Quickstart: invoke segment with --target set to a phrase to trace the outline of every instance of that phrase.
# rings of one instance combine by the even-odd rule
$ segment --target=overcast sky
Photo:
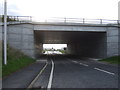
[[[66,45],[68,44],[43,44],[43,48],[53,49],[51,48],[57,49],[61,49],[68,46]]]
[[[8,14],[11,15],[19,15],[41,17],[61,17],[78,18],[82,18],[99,19],[118,19],[118,3],[120,0],[7,0],[8,10]],[[0,0],[1,6],[0,4],[0,12],[3,13],[3,11],[1,9],[3,9],[3,2],[5,0]]]
[[[76,18],[80,18],[97,19],[112,19],[117,20],[118,18],[118,3],[120,0],[7,0],[7,11],[8,15],[29,16],[33,16],[37,18],[41,18],[54,17],[59,17]],[[3,14],[4,10],[3,8],[4,0],[0,0],[0,14]],[[44,47],[48,47],[49,48],[54,47],[61,48],[58,46],[64,47],[61,45],[56,45],[52,46],[44,45]]]

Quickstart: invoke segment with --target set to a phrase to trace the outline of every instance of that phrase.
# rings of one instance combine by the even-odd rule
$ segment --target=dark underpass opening
[[[98,32],[92,31],[45,31],[35,30],[34,33],[35,45],[35,49],[36,57],[39,57],[42,53],[42,55],[45,54],[49,53],[44,50],[44,45],[56,44],[60,45],[61,44],[66,44],[67,46],[66,50],[65,51],[66,54],[71,55],[77,55],[81,57],[99,58],[103,58],[106,57],[107,44],[106,33],[107,32],[100,32],[96,31]],[[54,54],[54,47],[53,47],[51,52]]]
[[[63,54],[66,54],[67,44],[43,44],[43,49],[42,53],[45,54],[61,54],[59,55]]]

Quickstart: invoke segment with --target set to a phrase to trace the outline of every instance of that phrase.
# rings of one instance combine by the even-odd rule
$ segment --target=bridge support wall
[[[93,37],[86,36],[84,39],[84,37],[82,38],[83,40],[76,43],[73,42],[72,44],[70,43],[68,43],[68,48],[67,50],[68,54],[78,54],[83,57],[91,57],[102,58],[109,57],[117,55],[120,55],[120,28],[113,26],[105,26],[107,27],[102,28],[104,27],[100,28],[105,30],[102,31],[104,32],[99,32],[97,28],[97,32],[95,32],[95,30],[93,26],[94,31],[90,31],[92,32],[90,33],[96,33]],[[8,25],[8,42],[11,47],[18,49],[24,53],[25,54],[31,57],[35,58],[37,54],[38,53],[42,53],[42,44],[40,44],[40,47],[35,41],[35,36],[34,32],[35,26],[31,24],[17,24],[13,25]],[[2,31],[0,31],[0,36],[3,36],[2,35]],[[35,48],[39,46],[39,50],[38,48]],[[85,27],[84,25],[84,29],[85,31]],[[46,25],[43,26],[46,27]],[[71,28],[73,27],[71,26],[70,26]],[[92,30],[92,28],[90,29]],[[59,27],[60,29],[60,26]],[[80,29],[80,26],[79,27]],[[88,30],[88,27],[87,28]],[[46,29],[47,31],[47,28]],[[49,31],[49,28],[48,29]],[[0,38],[1,40],[1,37]]]
[[[108,27],[107,30],[107,57],[116,56],[116,55],[120,55],[120,50],[119,52],[120,44],[120,39],[119,41],[120,37],[120,29],[119,31],[120,28],[116,27]]]
[[[33,25],[29,24],[19,24],[17,25],[9,25],[8,28],[8,42],[10,46],[19,50],[24,53],[24,54],[29,56],[33,58],[35,58],[34,52],[35,54],[34,49],[34,38]]]
[[[80,55],[78,56],[84,57],[99,58],[103,58],[107,57],[107,53],[106,55],[107,49],[106,34],[107,33],[101,33],[98,37],[98,34],[92,37],[90,36],[91,37],[88,36],[85,40],[83,36],[83,41],[81,42],[80,40],[78,43],[68,44],[68,49],[67,50],[69,54]]]

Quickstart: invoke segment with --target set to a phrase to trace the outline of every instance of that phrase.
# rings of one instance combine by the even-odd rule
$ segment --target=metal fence
[[[79,18],[48,18],[43,21],[41,21],[39,20],[35,22],[40,22],[51,23],[55,22],[58,23],[74,23],[87,24],[115,24],[116,25],[120,24],[120,20],[114,20],[100,19],[93,19]]]
[[[7,16],[7,24],[15,24],[19,23],[17,24],[22,23],[31,23],[32,21],[32,17],[30,16]],[[0,23],[2,23],[4,22],[4,15],[0,15],[0,20],[1,18]]]
[[[36,22],[43,23],[73,23],[88,24],[107,24],[118,25],[119,24],[120,26],[120,20],[114,20],[100,19],[93,19],[79,18],[60,18],[56,17],[52,18],[47,18],[41,19],[43,18],[39,19],[35,19],[34,17],[30,16],[7,16],[7,20],[8,24],[23,23],[32,23]],[[1,20],[2,18],[2,23],[4,18],[2,14],[0,17]]]

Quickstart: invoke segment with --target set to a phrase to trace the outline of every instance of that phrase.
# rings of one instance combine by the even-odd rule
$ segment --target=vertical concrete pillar
[[[81,55],[81,51],[80,44],[78,43],[74,43],[70,44],[71,43],[67,44],[67,54],[77,55]]]
[[[35,57],[38,58],[39,58],[42,53],[43,48],[43,44],[39,43],[36,43],[35,46]]]
[[[120,55],[120,25],[118,28],[118,55]]]
[[[35,58],[34,49],[34,36],[33,25],[29,24],[20,24],[16,25],[9,25],[8,28],[8,42],[10,46],[19,50],[23,52],[24,54],[33,58]]]
[[[21,47],[22,51],[23,52],[27,54],[25,55],[31,56],[29,57],[35,58],[35,52],[34,39],[34,34],[33,25],[29,24],[23,24],[22,27],[23,28],[22,32],[21,36],[22,34],[22,38],[21,42],[22,48]]]
[[[2,25],[0,25],[0,78],[2,78]],[[0,80],[0,90],[2,86],[2,80]]]
[[[107,30],[107,57],[116,56],[116,55],[120,55],[118,52],[119,48],[119,41],[118,41],[120,36],[118,35],[120,35],[118,27],[108,27]]]

